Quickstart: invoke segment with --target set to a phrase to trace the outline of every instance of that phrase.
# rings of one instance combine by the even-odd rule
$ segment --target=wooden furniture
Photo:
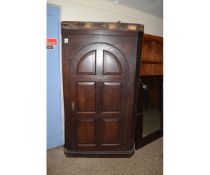
[[[141,63],[140,72],[140,76],[164,75],[163,74],[163,38],[161,37],[145,34],[144,35],[142,46]]]
[[[137,96],[138,96],[137,107],[136,121],[135,140],[135,146],[137,149],[155,140],[163,135],[163,38],[146,34],[144,34],[142,45],[142,52],[141,57],[140,70],[140,74],[139,78]],[[145,123],[144,121],[146,116],[147,108],[156,109],[159,113],[160,124],[160,128],[149,134],[144,137],[144,128]],[[144,99],[145,95],[145,91],[142,87],[146,85],[147,87],[147,92],[148,98],[146,103]]]
[[[86,156],[105,157],[103,156],[127,157],[131,156],[134,152],[135,117],[136,111],[136,94],[137,82],[139,74],[139,69],[140,47],[143,34],[143,26],[135,24],[111,23],[69,22],[65,20],[62,24],[62,60],[64,101],[65,113],[65,154],[68,156]]]

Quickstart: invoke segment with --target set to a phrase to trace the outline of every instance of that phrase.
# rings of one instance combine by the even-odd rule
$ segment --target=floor
[[[163,138],[159,138],[159,139],[155,141],[136,151],[134,155],[130,158],[66,158],[63,152],[63,147],[52,149],[47,151],[47,175],[163,175]]]

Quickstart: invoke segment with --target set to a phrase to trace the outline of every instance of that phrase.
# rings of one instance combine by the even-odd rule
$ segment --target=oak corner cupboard
[[[143,25],[126,23],[77,22],[67,21],[62,21],[62,60],[63,82],[65,117],[65,140],[64,151],[66,155],[72,157],[76,156],[113,157],[129,157],[134,153],[136,101],[136,90],[138,86],[137,82],[139,75],[139,68],[141,49],[141,44],[143,33]]]

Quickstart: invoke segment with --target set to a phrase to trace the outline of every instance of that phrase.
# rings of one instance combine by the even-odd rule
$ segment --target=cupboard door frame
[[[62,31],[62,42],[64,39],[69,37],[70,42],[62,45],[63,53],[63,75],[67,72],[67,76],[63,77],[64,87],[64,94],[65,116],[65,144],[64,148],[66,156],[75,157],[79,156],[86,157],[130,157],[134,152],[135,112],[135,89],[136,81],[135,81],[138,76],[138,72],[137,70],[139,66],[138,57],[139,59],[139,48],[137,47],[141,41],[143,32],[110,31],[100,30],[79,30],[70,29]],[[125,143],[122,143],[122,148],[116,150],[116,144],[114,140],[118,136],[113,136],[113,138],[109,138],[113,143],[115,147],[109,150],[103,149],[93,150],[79,150],[75,149],[74,145],[76,145],[75,137],[76,137],[74,132],[75,128],[74,124],[70,121],[69,116],[71,116],[71,108],[67,102],[72,100],[70,94],[75,92],[69,90],[71,83],[68,82],[71,77],[68,72],[70,72],[70,68],[68,59],[72,59],[72,57],[79,48],[87,45],[91,43],[99,43],[101,42],[113,46],[119,50],[125,58],[127,62],[128,69],[125,76],[126,78],[126,84],[128,84],[126,95],[128,92],[126,104],[127,103],[125,112],[126,116],[125,126],[124,127],[125,131],[121,139]],[[123,122],[116,119],[110,120],[108,116],[107,121],[111,123],[110,127],[114,130],[117,130],[115,123],[118,122]],[[110,76],[113,72],[111,72],[109,68],[105,68],[104,72],[105,76]],[[107,142],[107,133],[103,132],[104,137],[103,141],[105,145]],[[94,75],[95,71],[91,66],[88,70],[92,70],[92,72],[90,71],[90,75]],[[118,72],[114,72],[117,77],[122,70],[120,68]],[[101,122],[101,127],[107,127],[107,125]],[[77,71],[82,74],[88,69],[85,69],[85,71]],[[79,38],[76,42],[71,38]],[[69,44],[73,44],[71,46],[71,50],[69,50]],[[100,84],[96,83],[96,86],[103,86]],[[82,141],[86,142],[86,140],[81,137]],[[85,38],[85,40],[78,37],[81,36]],[[82,123],[81,127],[86,127]],[[105,108],[109,110],[109,106]],[[101,99],[100,94],[98,99]],[[90,134],[91,136],[92,131],[91,129]],[[125,82],[123,79],[122,83]],[[117,111],[117,105],[116,108]]]

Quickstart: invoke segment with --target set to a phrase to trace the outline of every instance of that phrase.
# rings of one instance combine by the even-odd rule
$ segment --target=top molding
[[[144,32],[144,25],[131,23],[121,23],[120,21],[118,22],[90,22],[72,21],[64,21],[60,24],[62,25],[62,29],[88,29],[105,30],[110,30],[117,31],[115,30],[128,31],[140,31]]]

